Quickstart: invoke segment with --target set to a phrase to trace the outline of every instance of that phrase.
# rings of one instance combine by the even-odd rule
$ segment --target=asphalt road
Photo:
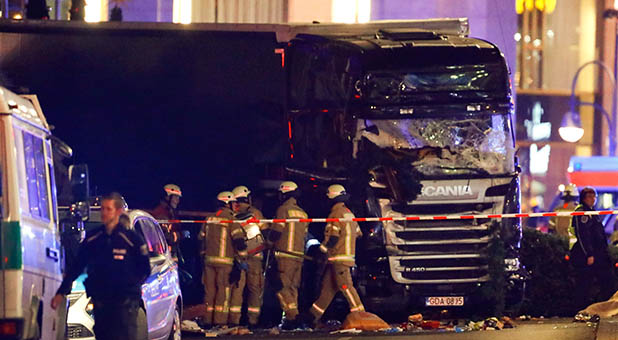
[[[279,339],[284,340],[289,339],[300,340],[309,339],[313,340],[322,338],[342,340],[365,339],[369,338],[380,340],[403,340],[407,339],[422,340],[426,339],[455,340],[533,340],[595,340],[597,324],[588,325],[584,323],[573,323],[571,319],[547,319],[542,321],[532,321],[518,322],[517,328],[494,331],[472,331],[460,333],[432,331],[427,331],[404,334],[387,334],[375,332],[365,332],[357,335],[347,334],[312,333],[308,332],[296,333],[282,333],[278,335],[271,335],[267,333],[239,336],[219,336],[218,339]],[[204,339],[204,335],[194,334],[184,334],[182,339]]]

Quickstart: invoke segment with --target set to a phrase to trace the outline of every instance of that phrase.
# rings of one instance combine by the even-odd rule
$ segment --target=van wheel
[[[174,317],[172,326],[168,339],[171,340],[181,340],[181,324],[179,307],[180,306],[176,305],[174,313]]]

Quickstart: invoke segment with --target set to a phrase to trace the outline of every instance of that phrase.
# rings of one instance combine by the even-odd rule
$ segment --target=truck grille
[[[482,282],[489,280],[486,250],[491,238],[490,232],[491,220],[447,220],[405,221],[389,222],[385,223],[385,230],[389,245],[389,262],[394,280],[399,283],[414,285],[441,284],[460,284]],[[452,212],[442,211],[443,215]],[[489,210],[481,213],[493,213]]]
[[[68,338],[80,338],[93,337],[94,335],[93,333],[84,326],[80,324],[68,324]]]

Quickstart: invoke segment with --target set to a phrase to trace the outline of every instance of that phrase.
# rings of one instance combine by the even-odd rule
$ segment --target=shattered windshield
[[[423,174],[427,176],[453,175],[464,174],[486,174],[493,175],[510,173],[514,171],[514,149],[511,125],[509,116],[505,114],[487,114],[462,117],[442,118],[428,118],[385,120],[375,120],[365,119],[359,120],[359,129],[361,136],[366,138],[380,148],[392,150],[410,156],[414,167]]]

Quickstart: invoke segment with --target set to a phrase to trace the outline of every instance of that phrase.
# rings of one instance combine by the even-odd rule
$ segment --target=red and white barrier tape
[[[608,210],[604,211],[584,211],[562,212],[524,213],[500,214],[464,215],[421,216],[404,216],[382,217],[352,218],[318,218],[296,219],[259,219],[237,220],[221,220],[217,219],[195,220],[158,220],[159,223],[222,223],[226,224],[237,223],[278,223],[299,222],[303,223],[320,222],[372,222],[395,221],[413,221],[436,220],[458,220],[481,219],[525,218],[530,217],[563,217],[599,215],[618,215],[618,210]]]

